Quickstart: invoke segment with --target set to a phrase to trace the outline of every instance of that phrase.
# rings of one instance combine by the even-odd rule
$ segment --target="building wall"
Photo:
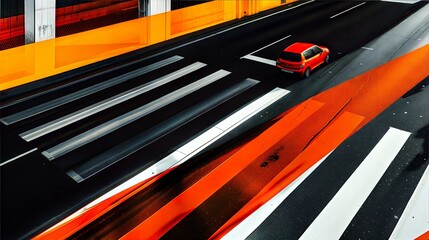
[[[208,2],[172,11],[132,20],[58,38],[0,51],[0,90],[11,88],[30,82],[67,71],[115,56],[151,45],[235,19],[260,12],[266,9],[282,5],[280,0],[214,0]],[[288,0],[288,4],[296,0]]]

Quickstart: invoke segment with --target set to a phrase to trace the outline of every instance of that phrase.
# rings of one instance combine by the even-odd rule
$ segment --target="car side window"
[[[316,46],[315,45],[312,49],[314,50],[315,54],[316,55],[321,53],[324,51],[322,49]]]
[[[312,48],[307,50],[303,53],[305,59],[307,60],[315,56],[316,54]]]

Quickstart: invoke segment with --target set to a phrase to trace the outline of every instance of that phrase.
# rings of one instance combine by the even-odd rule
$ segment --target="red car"
[[[308,43],[303,43],[299,42],[291,45],[283,50],[276,62],[276,67],[281,70],[285,72],[292,73],[299,73],[301,76],[306,78],[310,76],[310,74],[315,68],[324,63],[328,63],[330,59],[330,52],[328,48]]]

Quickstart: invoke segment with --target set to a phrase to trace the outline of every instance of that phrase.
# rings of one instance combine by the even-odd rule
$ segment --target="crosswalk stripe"
[[[104,110],[141,95],[149,91],[173,81],[178,79],[183,76],[206,66],[207,65],[196,61],[196,63],[190,65],[174,72],[154,80],[148,83],[143,84],[137,87],[91,105],[87,107],[62,117],[20,134],[18,135],[28,142],[43,136],[61,128],[93,115]]]
[[[226,179],[230,179],[236,175],[232,173],[238,170],[233,168],[230,173],[224,173],[224,179],[218,179],[218,181],[213,181],[213,178],[218,174],[220,170],[214,170],[208,175],[183,192],[168,204],[161,208],[158,212],[147,219],[125,235],[122,239],[134,239],[138,236],[143,239],[148,238],[158,238],[162,231],[166,231],[187,214],[180,213],[188,213],[194,208],[211,195],[216,190],[226,183]],[[222,133],[218,127],[222,122],[216,125],[214,130],[210,130],[206,132],[204,137],[197,138],[188,143],[166,158],[159,162],[159,168],[155,167],[145,170],[145,175],[149,177],[153,175],[152,170],[156,174],[171,167],[181,164],[199,152],[209,144],[215,141],[225,134],[232,130],[242,122],[242,119],[237,119],[234,112],[231,116],[236,124],[231,125],[232,127]],[[290,92],[282,88],[277,88],[262,97],[257,99],[239,111],[247,111],[249,115],[247,119],[261,111]],[[162,230],[158,228],[152,227],[160,223],[161,218],[165,220],[169,211],[171,215],[178,217],[170,220],[168,226],[162,227],[158,225]],[[190,202],[188,196],[193,195],[193,191],[197,191],[203,187],[207,188],[199,196],[195,196]],[[254,105],[260,105],[261,100],[264,102],[258,110],[252,110]],[[207,181],[213,182],[213,186],[209,187],[203,183]],[[177,208],[178,204],[183,204],[181,208]],[[242,161],[245,166],[247,161]],[[226,164],[220,165],[226,168]],[[146,230],[151,229],[150,232]],[[221,167],[216,168],[220,169]]]
[[[224,240],[245,239],[276,209],[296,188],[317,168],[330,154],[330,153],[320,160],[305,172],[298,178],[280,192],[270,200],[263,205],[254,212],[234,228],[221,238]]]
[[[279,159],[287,159],[287,165],[281,168],[273,178],[267,183],[243,206],[212,235],[210,238],[217,239],[226,234],[249,215],[280,192],[311,167],[337,147],[355,131],[364,118],[362,116],[349,112],[345,112],[331,119],[329,125],[326,125],[326,118],[322,116],[329,113],[328,109],[332,106],[326,107],[326,103],[321,102],[311,99],[306,102],[301,104],[266,131],[267,136],[261,135],[251,142],[259,140],[264,142],[258,144],[254,149],[258,149],[267,146],[286,146],[293,152],[290,159],[285,151],[283,154],[279,151]],[[275,145],[270,141],[276,138],[276,134],[283,136],[274,141]],[[314,128],[311,132],[317,134],[304,133],[309,128]],[[311,119],[311,124],[303,124],[306,119]],[[299,138],[300,133],[308,137]],[[246,151],[251,152],[253,148],[247,148]],[[302,141],[303,145],[297,144],[298,141]],[[291,140],[296,142],[290,145]],[[296,146],[297,150],[293,150]],[[316,135],[314,139],[311,138]]]
[[[244,91],[260,82],[252,79],[247,79],[235,85],[231,88],[220,91],[213,96],[191,107],[145,131],[102,153],[73,167],[67,174],[72,177],[75,181],[80,182],[85,180],[111,165],[129,156],[157,140],[164,137],[168,134],[204,114],[226,102],[239,95]]]
[[[122,74],[113,78],[72,93],[66,95],[41,104],[16,113],[2,118],[1,117],[0,121],[6,125],[10,125],[29,118],[55,108],[66,104],[95,93],[119,84],[139,76],[153,71],[183,59],[184,58],[179,56],[176,56],[157,62],[136,70]]]
[[[200,135],[200,136],[205,134],[205,137],[198,137],[195,138],[171,154],[150,167],[144,170],[135,176],[118,186],[108,192],[90,203],[59,224],[64,223],[82,214],[87,210],[125,190],[130,188],[152,177],[153,176],[161,173],[168,169],[181,164],[199,152],[203,150],[216,140],[223,136],[237,127],[242,123],[244,118],[248,119],[267,107],[290,92],[281,88],[277,88],[272,91],[257,99],[247,105],[236,112],[244,111],[248,111],[248,109],[254,109],[254,111],[250,112],[242,119],[237,119],[237,114],[234,113],[219,123],[219,124],[225,121],[230,121],[230,119],[236,119],[234,125],[217,135],[213,135],[211,139],[206,137],[212,135],[207,132],[213,133],[210,129]],[[188,151],[183,149],[191,149],[191,148],[195,149],[187,155],[183,153]],[[220,129],[215,126],[215,131],[220,131]],[[259,106],[259,108],[254,108],[255,104]],[[258,81],[251,79],[247,79],[251,81]],[[199,142],[203,139],[206,142]],[[264,104],[260,105],[262,101]]]
[[[224,77],[231,73],[224,70],[220,70],[199,80],[179,89],[153,101],[118,117],[80,134],[68,140],[46,150],[41,153],[50,160],[57,158],[64,155],[69,152],[108,134],[120,128],[145,116],[187,95]]]
[[[340,189],[334,197],[316,218],[300,238],[301,240],[310,239],[339,239],[357,212],[371,192],[407,140],[411,133],[394,128],[390,128],[387,132],[355,171]]]
[[[79,78],[78,80],[67,83],[54,87],[45,90],[41,92],[35,93],[28,96],[24,97],[4,103],[0,104],[0,109],[6,108],[15,105],[47,94],[53,92],[78,84],[103,75],[107,75],[114,72],[115,71],[126,68],[127,67],[147,60],[149,58],[140,58],[140,59],[123,64],[120,65],[115,67],[112,67],[103,71],[98,72],[85,77]],[[176,55],[164,60],[174,62],[183,59],[183,57]]]
[[[261,97],[239,110],[196,138],[178,149],[177,152],[185,155],[178,160],[175,156],[173,159],[166,158],[160,161],[160,165],[166,163],[170,167],[175,166],[184,162],[192,157],[209,145],[235,128],[239,125],[284,96],[289,93],[289,91],[281,88],[275,88],[275,89]],[[147,169],[151,171],[159,173],[167,169],[160,167],[155,167],[152,169]]]
[[[404,239],[417,239],[421,235],[429,230],[429,167],[427,167],[407,205],[389,239],[389,240]]]

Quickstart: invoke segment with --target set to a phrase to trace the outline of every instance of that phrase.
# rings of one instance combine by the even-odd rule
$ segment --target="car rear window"
[[[287,61],[297,62],[301,62],[301,55],[297,53],[287,52],[283,52],[280,54],[280,58]]]

